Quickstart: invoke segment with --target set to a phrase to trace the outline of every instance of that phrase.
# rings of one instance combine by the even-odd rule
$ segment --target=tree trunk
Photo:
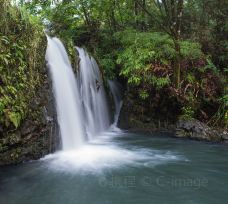
[[[83,15],[84,15],[85,24],[90,28],[92,26],[90,20],[89,13],[87,13],[87,10],[85,6],[83,1],[81,1]]]
[[[138,15],[138,4],[137,0],[134,2],[134,10],[135,20],[136,28],[137,30],[139,26]]]
[[[175,38],[174,43],[175,48],[176,56],[174,60],[173,67],[173,81],[176,88],[179,88],[180,84],[181,64],[181,56],[180,47],[180,43],[178,39],[176,39]]]
[[[142,4],[143,8],[141,8],[142,17],[141,24],[141,30],[144,31],[146,30],[146,14],[145,16],[146,12],[145,14],[146,4],[146,0],[142,0]]]
[[[112,30],[117,31],[117,23],[115,18],[115,14],[116,4],[115,0],[113,0],[113,1],[110,12],[110,16],[111,28],[112,26],[111,30],[114,29]]]

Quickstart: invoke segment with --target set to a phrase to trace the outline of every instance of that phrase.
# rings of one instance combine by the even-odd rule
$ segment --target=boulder
[[[228,132],[226,131],[222,131],[221,134],[221,136],[225,143],[228,143]]]
[[[177,122],[176,129],[176,137],[188,138],[198,140],[211,141],[216,142],[220,142],[224,140],[220,131],[215,130],[204,123],[199,121],[195,119],[181,119]]]

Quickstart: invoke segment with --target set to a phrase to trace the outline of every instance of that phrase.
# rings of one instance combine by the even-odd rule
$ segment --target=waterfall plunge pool
[[[228,181],[228,157],[227,146],[187,140],[183,140],[167,137],[163,134],[121,133],[107,132],[99,136],[75,151],[61,151],[38,160],[16,166],[0,167],[0,203],[15,204],[25,204],[29,203],[38,204],[89,204],[130,204],[134,203],[147,204],[204,204],[225,203],[228,199],[227,189]]]

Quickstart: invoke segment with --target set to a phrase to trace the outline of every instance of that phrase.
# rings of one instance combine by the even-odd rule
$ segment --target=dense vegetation
[[[42,25],[38,19],[28,14],[23,8],[19,8],[12,6],[8,0],[3,0],[0,5],[1,10],[0,11],[1,18],[0,25],[0,48],[1,46],[0,56],[0,125],[4,129],[14,129],[19,127],[21,123],[29,114],[33,114],[30,109],[30,104],[36,93],[37,89],[41,84],[42,80],[40,74],[41,68],[44,64],[44,38],[42,29],[43,29]]]
[[[45,60],[46,38],[44,34],[42,22],[39,17],[29,14],[24,7],[20,7],[10,0],[2,0],[0,3],[0,88],[0,166],[8,164],[17,163],[33,159],[37,159],[51,152],[56,144],[54,140],[56,137],[52,139],[52,133],[55,134],[55,111],[49,110],[49,106],[52,107],[52,98],[50,86],[48,82],[47,70],[45,66]],[[46,119],[48,115],[48,120]]]
[[[0,68],[1,76],[0,81],[1,85],[0,94],[0,123],[7,125],[11,121],[16,128],[25,116],[27,102],[34,92],[34,88],[39,81],[39,76],[33,66],[41,61],[40,55],[34,56],[39,43],[42,30],[39,21],[43,21],[43,27],[47,28],[50,34],[58,36],[67,43],[73,42],[77,45],[86,47],[89,52],[93,54],[104,71],[105,78],[116,78],[126,85],[127,89],[126,98],[130,96],[136,104],[134,114],[153,116],[153,118],[166,119],[174,121],[180,117],[187,118],[196,118],[215,126],[227,127],[228,114],[227,110],[228,102],[227,84],[228,46],[227,36],[228,36],[227,12],[228,4],[227,0],[191,0],[185,1],[163,0],[159,1],[153,0],[72,0],[46,0],[20,1],[6,13],[4,9],[10,1],[4,0],[1,13],[1,39]]]

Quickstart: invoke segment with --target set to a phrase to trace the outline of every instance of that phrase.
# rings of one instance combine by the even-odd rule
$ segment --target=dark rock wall
[[[136,131],[168,131],[176,133],[175,136],[181,138],[186,138],[196,140],[216,142],[223,142],[228,143],[228,131],[224,128],[215,129],[200,121],[196,119],[179,119],[178,115],[179,113],[175,111],[175,103],[172,104],[172,99],[166,98],[167,94],[163,96],[167,104],[164,103],[162,97],[158,102],[156,98],[151,98],[151,100],[142,101],[136,96],[132,90],[130,91],[128,90],[125,95],[118,123],[118,126],[123,129],[126,129]],[[166,107],[170,107],[170,109],[162,110],[164,109],[163,105]]]
[[[140,99],[132,90],[128,90],[125,94],[121,111],[118,123],[118,126],[123,129],[138,130],[152,131],[163,130],[168,130],[172,131],[175,129],[176,117],[177,114],[173,114],[174,111],[171,102],[163,98],[156,99],[156,95],[145,100]],[[163,108],[169,107],[169,104],[163,106],[164,102],[170,103],[170,108],[171,109],[167,110]]]
[[[17,130],[6,132],[7,131],[2,132],[0,131],[0,165],[6,165],[19,163],[30,160],[38,159],[49,153],[50,153],[57,149],[60,143],[59,140],[59,133],[57,121],[57,118],[52,90],[51,83],[48,77],[46,68],[45,67],[41,75],[43,83],[40,86],[33,99],[32,97],[29,109],[30,109],[29,113],[27,117],[23,122],[21,126]]]

